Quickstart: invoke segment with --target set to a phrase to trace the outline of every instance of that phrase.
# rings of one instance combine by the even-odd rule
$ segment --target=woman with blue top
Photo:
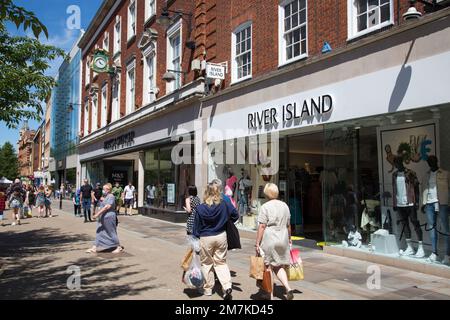
[[[215,183],[210,183],[205,190],[204,199],[204,203],[197,207],[193,231],[195,236],[200,239],[200,256],[202,267],[202,271],[205,278],[204,291],[204,295],[210,296],[215,283],[214,278],[214,270],[222,286],[224,294],[223,298],[226,300],[232,300],[232,285],[230,271],[226,262],[228,246],[227,241],[226,227],[229,219],[233,222],[238,220],[239,216],[237,210],[229,201],[225,201],[221,195],[221,187]]]
[[[96,238],[94,246],[86,251],[88,253],[94,253],[107,250],[114,250],[111,252],[116,254],[121,252],[125,249],[120,244],[117,233],[117,223],[115,207],[115,196],[111,192],[112,186],[109,182],[103,186],[102,198],[100,200],[100,209],[94,216],[97,220],[97,225]]]

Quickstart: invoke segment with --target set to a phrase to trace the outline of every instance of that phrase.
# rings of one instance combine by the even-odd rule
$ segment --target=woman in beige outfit
[[[290,265],[290,247],[292,244],[291,240],[290,217],[289,207],[283,202],[277,199],[279,193],[278,188],[275,184],[269,183],[264,187],[264,194],[270,200],[262,205],[258,218],[259,226],[256,242],[256,252],[264,257],[264,261],[267,268],[275,273],[278,278],[285,288],[287,293],[287,300],[293,300],[293,290],[290,288],[287,275],[284,267]],[[270,297],[273,298],[273,292]]]

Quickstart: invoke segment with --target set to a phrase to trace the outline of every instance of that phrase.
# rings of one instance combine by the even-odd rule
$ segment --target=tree
[[[45,72],[50,66],[50,62],[60,57],[66,57],[64,51],[56,47],[42,44],[38,39],[41,32],[48,38],[48,33],[46,28],[33,13],[13,4],[12,0],[0,0],[0,121],[4,121],[9,128],[16,128],[19,123],[24,120],[33,119],[40,121],[43,113],[42,102],[46,100],[56,83],[53,77],[46,76]],[[6,20],[13,22],[18,28],[22,25],[25,31],[31,28],[35,38],[8,35],[5,25]]]
[[[14,180],[18,175],[18,157],[13,145],[10,142],[6,142],[0,149],[0,177],[5,177],[10,180]]]

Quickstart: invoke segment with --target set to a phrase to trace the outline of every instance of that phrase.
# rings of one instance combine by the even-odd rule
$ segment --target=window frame
[[[158,0],[145,0],[145,23],[146,23],[152,18],[156,15],[157,1]],[[150,4],[153,3],[153,12],[150,12]]]
[[[89,126],[90,122],[89,111],[89,100],[86,100],[83,107],[84,107],[84,131],[83,129],[84,136],[87,136],[89,133]]]
[[[136,109],[135,107],[136,103],[136,59],[134,59],[127,65],[126,76],[126,115],[133,113]],[[130,74],[132,70],[133,72],[133,82],[131,82],[130,78]],[[131,96],[129,93],[131,92],[131,87],[133,91]]]
[[[355,5],[355,0],[347,0],[347,14],[348,28],[347,41],[349,41],[371,33],[386,27],[394,24],[394,4],[393,0],[389,0],[390,14],[390,20],[380,23],[375,26],[369,27],[362,31],[357,31],[357,9]]]
[[[102,128],[106,126],[107,124],[107,117],[108,109],[107,111],[108,105],[108,84],[106,83],[102,86],[101,95],[101,102],[100,106],[101,110],[101,121],[100,128]]]
[[[112,94],[111,118],[111,122],[117,121],[121,118],[120,105],[120,97],[121,77],[119,73],[114,80],[113,78],[112,85],[112,90],[111,94]],[[116,99],[114,95],[116,91],[117,93],[117,97]]]
[[[134,37],[136,36],[137,32],[137,5],[138,1],[134,0],[130,0],[130,2],[127,9],[127,41],[129,41]],[[131,20],[132,22],[131,16],[132,18],[132,11],[130,10],[132,6],[134,6],[134,10],[133,14],[134,18],[134,31]]]
[[[122,37],[121,32],[122,34],[122,20],[120,16],[117,16],[116,18],[116,22],[114,25],[114,35],[113,42],[114,40],[113,51],[113,55],[115,55],[121,52],[121,47]],[[119,26],[119,30],[117,30],[117,26]]]
[[[237,83],[252,78],[253,68],[253,24],[251,20],[240,25],[232,32],[231,51],[231,58],[232,56],[231,65],[231,84]],[[243,52],[237,57],[236,50],[236,44],[237,34],[248,28],[250,26],[250,50],[245,52],[244,54],[250,53],[250,72],[248,75],[238,78],[238,63],[237,58],[243,55]]]
[[[86,59],[85,68],[85,86],[88,86],[90,83],[91,71],[89,58]]]
[[[105,32],[104,37],[102,43],[102,49],[107,50],[105,51],[109,52],[110,46],[110,39],[109,32]],[[106,46],[105,44],[106,41]]]
[[[97,93],[94,94],[92,98],[92,102],[91,107],[92,105],[91,124],[91,132],[94,132],[99,129],[98,126],[98,106],[99,98]]]
[[[308,22],[308,0],[305,0],[305,23],[299,23],[296,28],[299,29],[305,24],[306,46],[305,53],[297,56],[287,60],[286,53],[286,49],[285,26],[284,22],[285,16],[285,6],[297,0],[284,0],[279,2],[278,9],[278,49],[279,57],[278,65],[279,67],[304,59],[308,57],[309,47],[309,38],[308,29],[309,31]],[[296,30],[290,30],[291,33]],[[302,41],[300,38],[300,43]]]
[[[157,57],[156,41],[153,41],[149,46],[143,53],[144,66],[143,69],[143,105],[150,104],[156,100],[156,94],[150,94],[150,89],[156,88],[156,71],[157,65],[156,61]],[[149,74],[149,68],[148,59],[150,58],[152,59],[153,81],[150,81],[149,77],[146,76]]]
[[[177,70],[173,64],[173,50],[172,43],[171,39],[175,38],[176,35],[179,35],[180,39],[180,51],[179,55],[180,59],[180,71],[182,71],[183,46],[182,21],[183,20],[179,19],[166,31],[167,48],[166,55],[166,65],[168,69]],[[170,83],[166,83],[166,92],[169,93],[173,92],[176,90],[180,89],[183,85],[182,73],[176,73],[175,76],[179,78],[179,87],[176,86],[177,80],[173,81]]]

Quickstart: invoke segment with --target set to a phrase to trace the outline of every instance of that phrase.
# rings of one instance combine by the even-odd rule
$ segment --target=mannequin
[[[347,240],[343,240],[341,244],[345,247],[353,247],[360,248],[362,244],[362,238],[361,234],[357,231],[356,226],[352,225],[350,228],[350,229]]]
[[[437,217],[439,216],[444,235],[443,235],[446,239],[446,252],[445,257],[442,263],[449,264],[450,248],[449,226],[448,211],[448,207],[449,201],[448,197],[449,187],[449,181],[448,172],[440,168],[438,164],[438,158],[433,155],[428,157],[427,162],[430,168],[426,175],[422,184],[423,188],[422,193],[422,211],[426,213],[428,222],[427,229],[429,229],[431,242],[432,242],[432,252],[428,259],[431,262],[436,262],[438,259],[438,255],[437,244],[438,246]]]
[[[419,198],[419,184],[416,173],[413,171],[404,167],[403,158],[397,155],[394,160],[394,165],[396,170],[393,174],[393,179],[392,183],[393,189],[393,206],[394,211],[398,212],[402,226],[402,234],[405,233],[407,247],[405,251],[400,250],[400,254],[409,256],[414,255],[418,258],[423,258],[425,255],[422,242],[423,236],[420,224],[417,218],[417,210]],[[409,224],[409,220],[413,224],[419,243],[416,254],[414,251],[411,240],[411,230]]]

